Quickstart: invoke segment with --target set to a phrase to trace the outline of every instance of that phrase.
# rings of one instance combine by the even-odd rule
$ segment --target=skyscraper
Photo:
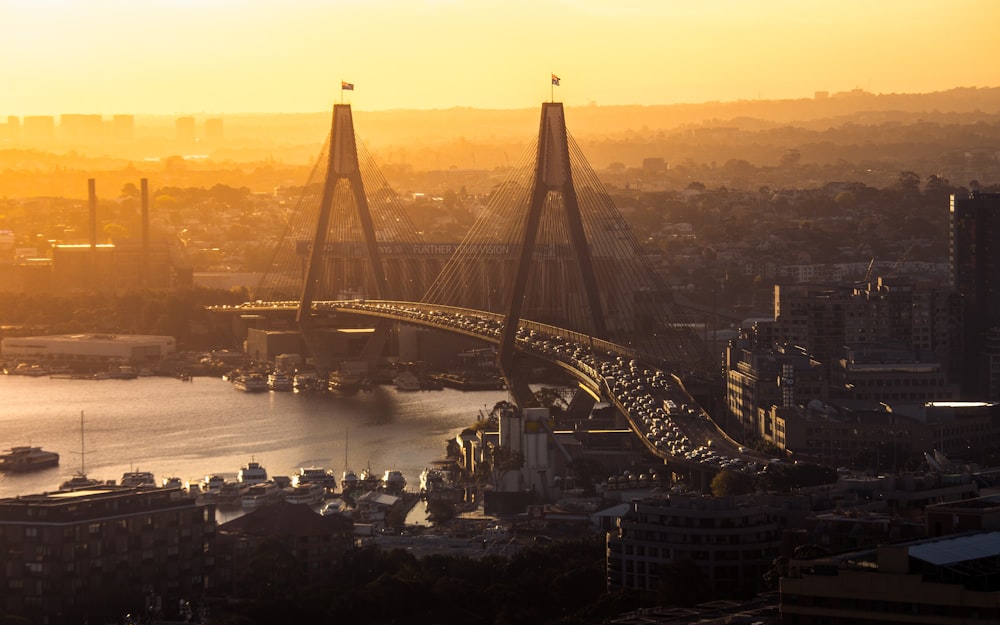
[[[1000,350],[996,340],[990,340],[994,328],[1000,329],[1000,240],[1000,193],[985,193],[974,191],[967,196],[952,195],[950,203],[950,257],[952,286],[962,299],[962,317],[964,357],[963,389],[968,393],[967,399],[1000,400]]]

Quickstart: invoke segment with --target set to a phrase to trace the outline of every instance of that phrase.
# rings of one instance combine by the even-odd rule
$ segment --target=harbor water
[[[29,444],[60,454],[60,466],[26,474],[0,474],[0,497],[55,491],[63,481],[82,469],[91,479],[118,480],[127,471],[152,471],[158,480],[173,476],[195,482],[214,472],[234,481],[239,468],[254,459],[272,475],[293,475],[300,467],[315,466],[334,470],[338,477],[348,468],[359,472],[367,467],[380,476],[387,468],[402,471],[409,491],[417,490],[422,469],[443,456],[447,441],[500,401],[508,398],[505,391],[464,392],[451,389],[429,391],[401,392],[390,386],[381,386],[346,397],[335,393],[241,392],[223,379],[199,377],[190,382],[161,377],[101,381],[0,375],[0,448]]]

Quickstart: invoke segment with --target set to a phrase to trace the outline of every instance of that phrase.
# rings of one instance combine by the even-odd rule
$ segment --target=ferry
[[[46,451],[39,447],[25,446],[16,446],[0,455],[0,472],[28,472],[57,466],[59,462],[59,453]]]
[[[241,374],[231,381],[233,385],[236,389],[246,392],[259,392],[269,390],[267,379],[263,375],[257,374]]]

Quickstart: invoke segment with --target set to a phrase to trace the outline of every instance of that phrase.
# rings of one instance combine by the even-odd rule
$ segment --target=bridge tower
[[[302,288],[296,320],[302,334],[321,372],[326,372],[333,366],[334,352],[345,350],[334,347],[331,337],[336,334],[328,327],[320,327],[320,318],[313,314],[313,305],[322,282],[336,279],[328,275],[330,261],[328,247],[333,208],[340,208],[337,215],[345,221],[353,221],[362,234],[366,269],[372,273],[365,282],[370,291],[365,293],[354,292],[355,296],[385,299],[396,295],[390,294],[376,236],[375,222],[370,209],[359,163],[355,131],[350,105],[338,104],[334,106],[326,172],[316,226]],[[376,325],[357,358],[372,363],[376,360],[389,334],[390,325],[383,322]],[[340,300],[351,284],[336,285],[332,285]]]
[[[514,364],[516,331],[521,320],[530,270],[535,258],[537,237],[547,196],[553,193],[561,194],[565,218],[565,226],[571,249],[578,262],[583,289],[589,309],[593,333],[602,336],[606,335],[606,328],[597,281],[573,182],[563,105],[556,102],[543,103],[534,169],[523,239],[516,261],[516,270],[509,301],[505,314],[498,355],[501,371],[516,401],[521,405],[531,396],[526,381],[518,378]]]

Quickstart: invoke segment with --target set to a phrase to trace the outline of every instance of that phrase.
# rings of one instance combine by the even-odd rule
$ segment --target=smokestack
[[[90,245],[92,250],[96,251],[97,239],[97,201],[95,179],[91,178],[88,182],[89,208],[89,223]]]
[[[144,178],[140,180],[141,202],[141,217],[142,239],[140,277],[140,288],[148,288],[149,272],[150,240],[149,242],[149,212],[148,189],[148,180]]]

